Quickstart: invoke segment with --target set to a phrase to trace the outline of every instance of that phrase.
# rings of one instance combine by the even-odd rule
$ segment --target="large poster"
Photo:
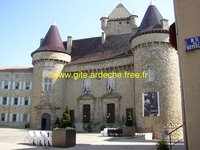
[[[149,92],[147,93],[143,93],[142,98],[143,104],[142,102],[143,110],[143,115],[144,117],[153,116],[159,116],[160,114],[159,98],[159,92]]]

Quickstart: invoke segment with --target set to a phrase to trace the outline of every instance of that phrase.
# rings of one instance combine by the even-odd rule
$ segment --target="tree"
[[[65,112],[63,114],[60,122],[60,126],[61,128],[72,127],[72,124],[70,115],[67,105],[65,108]]]
[[[133,125],[133,119],[131,113],[129,111],[125,125],[128,127],[132,127]]]

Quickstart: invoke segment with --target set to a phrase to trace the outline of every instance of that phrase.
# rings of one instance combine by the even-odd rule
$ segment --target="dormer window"
[[[49,68],[53,67],[53,61],[45,61],[45,62],[44,66]]]

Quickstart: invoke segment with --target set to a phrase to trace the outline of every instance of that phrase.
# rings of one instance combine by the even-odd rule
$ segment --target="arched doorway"
[[[44,130],[50,130],[51,126],[51,117],[48,113],[44,113],[42,116],[41,123],[41,129]]]

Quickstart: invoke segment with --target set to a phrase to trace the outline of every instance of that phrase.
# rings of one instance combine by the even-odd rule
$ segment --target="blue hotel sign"
[[[193,37],[195,38],[190,38],[185,40],[186,44],[186,51],[191,51],[196,49],[200,49],[200,37]]]

